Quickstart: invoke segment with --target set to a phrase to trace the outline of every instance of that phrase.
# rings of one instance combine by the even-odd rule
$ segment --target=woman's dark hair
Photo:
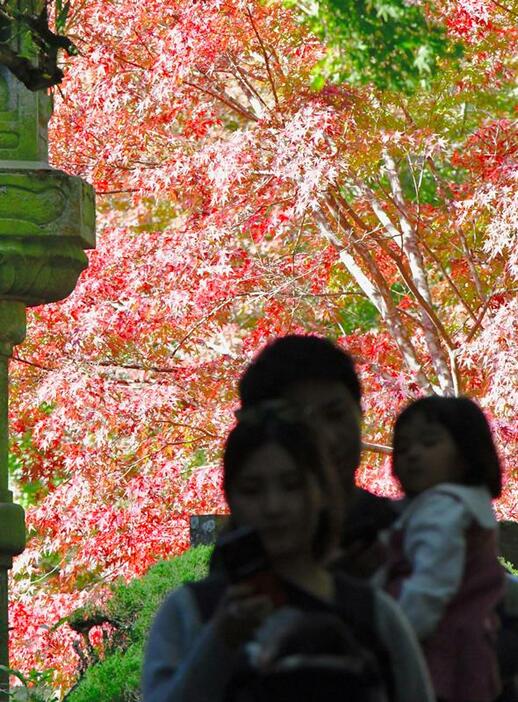
[[[487,419],[476,403],[466,397],[451,397],[429,396],[415,401],[406,407],[397,419],[394,428],[393,447],[394,445],[393,464],[397,460],[399,444],[398,440],[399,432],[404,424],[417,415],[424,416],[427,421],[439,423],[446,429],[454,441],[460,455],[466,466],[464,483],[470,485],[485,485],[493,497],[499,497],[502,489],[502,479],[500,462]]]
[[[352,357],[344,350],[328,339],[309,335],[288,335],[276,339],[265,347],[255,358],[244,372],[239,382],[239,394],[242,407],[247,407],[263,401],[280,397],[285,389],[292,384],[309,380],[324,380],[337,381],[343,384],[360,407],[361,400],[361,388]]]
[[[227,503],[232,492],[232,486],[237,476],[249,458],[262,447],[272,443],[278,445],[288,453],[296,465],[305,475],[312,474],[316,477],[324,493],[329,499],[329,507],[322,516],[315,538],[314,551],[316,556],[320,557],[328,553],[339,539],[341,524],[341,516],[340,512],[341,500],[340,489],[333,472],[311,428],[302,422],[282,419],[268,409],[258,405],[252,409],[252,414],[249,418],[244,412],[240,415],[244,418],[230,431],[225,444],[223,458],[223,486]]]

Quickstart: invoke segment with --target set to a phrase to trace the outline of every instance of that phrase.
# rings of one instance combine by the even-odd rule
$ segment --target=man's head
[[[266,400],[284,398],[301,408],[302,412],[324,441],[347,490],[353,487],[354,473],[359,463],[361,444],[361,389],[351,356],[328,339],[313,336],[289,335],[275,340],[264,348],[245,371],[239,382],[239,395],[244,409]]]

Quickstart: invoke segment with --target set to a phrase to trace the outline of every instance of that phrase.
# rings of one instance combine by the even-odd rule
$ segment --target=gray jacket
[[[203,624],[197,603],[189,587],[183,587],[169,594],[159,610],[152,626],[146,648],[142,684],[144,702],[221,702],[235,662],[236,652],[227,647],[218,635],[211,621]],[[435,699],[421,652],[413,631],[396,603],[382,591],[376,590],[374,594],[374,620],[380,642],[387,648],[391,660],[395,686],[395,702],[434,702]]]

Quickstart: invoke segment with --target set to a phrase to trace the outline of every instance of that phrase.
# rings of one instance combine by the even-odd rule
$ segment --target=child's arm
[[[465,560],[465,532],[472,518],[461,501],[450,494],[435,492],[427,496],[423,494],[405,528],[404,550],[412,569],[411,575],[404,581],[398,602],[414,628],[418,639],[423,640],[434,632],[448,604],[459,589],[463,573]]]

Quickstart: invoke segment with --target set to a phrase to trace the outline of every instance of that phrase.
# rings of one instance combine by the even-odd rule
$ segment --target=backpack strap
[[[335,583],[336,601],[346,620],[350,622],[359,632],[365,630],[371,633],[375,631],[375,615],[374,611],[375,603],[374,589],[367,583],[355,578],[349,577],[344,574],[335,574]]]
[[[381,675],[386,687],[389,700],[395,700],[395,681],[391,658],[385,644],[380,640],[376,620],[376,601],[375,588],[369,583],[340,573],[335,575],[336,601],[340,611],[346,622],[350,622],[354,633],[360,644],[373,652],[379,664]]]
[[[209,576],[199,581],[186,583],[186,587],[188,587],[196,602],[199,610],[201,621],[204,623],[208,621],[216,609],[222,596],[228,584],[226,579],[221,573],[209,575]]]

